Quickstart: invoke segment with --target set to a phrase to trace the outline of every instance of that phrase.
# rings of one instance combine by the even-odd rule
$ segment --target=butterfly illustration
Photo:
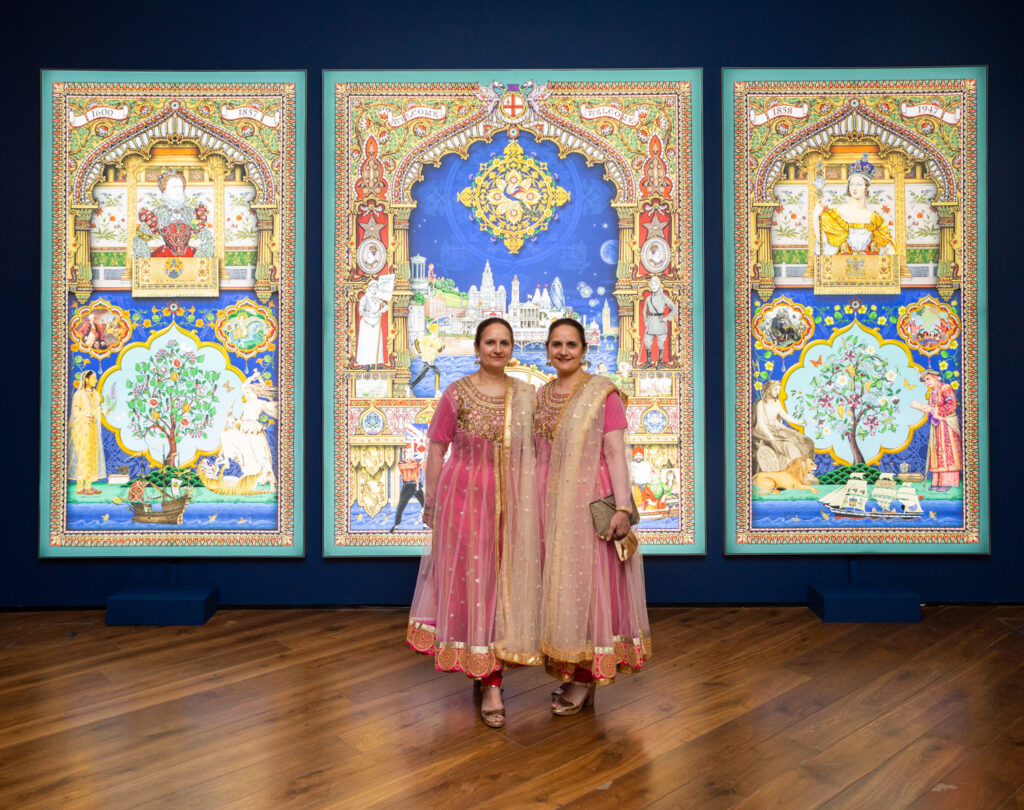
[[[819,367],[822,365],[823,361],[823,356],[816,361],[812,359],[810,359],[811,364],[815,367]]]

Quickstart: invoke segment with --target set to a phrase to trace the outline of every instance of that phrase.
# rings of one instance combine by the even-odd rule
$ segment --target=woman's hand
[[[609,532],[605,540],[612,541],[625,537],[628,533],[630,528],[629,517],[625,512],[620,510],[611,518],[609,525]]]
[[[426,506],[422,509],[421,518],[421,522],[429,528],[433,529],[434,510],[433,506]]]

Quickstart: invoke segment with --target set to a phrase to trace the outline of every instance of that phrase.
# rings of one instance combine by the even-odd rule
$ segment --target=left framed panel
[[[40,557],[302,556],[302,337],[305,134],[305,72],[183,72],[42,71],[42,405]]]

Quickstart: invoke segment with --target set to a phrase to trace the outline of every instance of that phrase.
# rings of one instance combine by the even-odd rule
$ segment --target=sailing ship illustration
[[[918,494],[910,484],[898,482],[892,473],[881,473],[869,494],[869,486],[862,472],[856,471],[851,473],[845,485],[818,499],[837,518],[841,517],[859,519],[896,519],[911,520],[921,518],[924,514]],[[867,506],[872,499],[882,508],[868,510]]]
[[[192,497],[193,487],[187,485],[183,488],[180,479],[172,479],[166,488],[144,478],[135,481],[130,487],[127,500],[116,496],[112,501],[116,504],[127,504],[131,510],[131,522],[161,524],[182,524],[185,509]],[[160,492],[160,501],[150,500],[147,491],[150,487]]]

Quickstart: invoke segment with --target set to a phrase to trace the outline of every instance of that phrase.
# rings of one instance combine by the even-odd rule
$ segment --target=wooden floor
[[[655,656],[645,671],[598,690],[596,708],[571,718],[552,718],[548,709],[551,681],[535,668],[506,675],[507,726],[498,732],[482,726],[470,682],[461,675],[434,673],[430,660],[404,647],[405,612],[397,610],[221,610],[202,628],[107,628],[102,611],[0,613],[0,808],[212,808],[521,807],[780,808],[951,808],[1024,808],[1024,607],[927,607],[920,625],[824,624],[804,607],[655,609],[651,611]]]

